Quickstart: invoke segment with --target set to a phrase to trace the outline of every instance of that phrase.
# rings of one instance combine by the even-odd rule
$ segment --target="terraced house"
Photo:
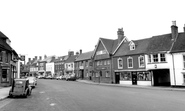
[[[172,76],[173,80],[171,81],[171,85],[174,86],[185,86],[185,30],[185,26],[183,27],[184,31],[184,32],[178,33],[178,30],[176,30],[177,35],[175,36],[177,36],[174,43],[170,53],[172,54],[172,58],[173,66],[172,64],[173,74]],[[176,29],[178,28],[177,26]]]
[[[10,86],[12,83],[13,78],[17,78],[18,77],[17,73],[17,69],[18,65],[17,62],[19,59],[19,57],[16,51],[10,46],[11,42],[9,38],[0,31],[0,86]]]
[[[119,28],[117,32],[118,38],[114,40],[110,39],[100,38],[97,44],[92,57],[93,59],[94,64],[94,68],[93,73],[94,73],[93,77],[95,82],[100,82],[111,83],[115,83],[114,79],[113,70],[112,71],[113,67],[112,60],[114,50],[118,47],[121,42],[125,42],[129,41],[127,39],[124,35],[123,28],[120,29]]]
[[[121,84],[138,85],[150,85],[150,87],[152,83],[151,79],[151,75],[150,72],[146,70],[146,56],[147,48],[149,44],[150,40],[148,37],[147,39],[135,40],[134,40],[127,42],[122,42],[117,48],[114,52],[113,63],[114,75],[115,83],[117,84]]]
[[[92,57],[93,51],[89,51],[89,52],[82,53],[82,50],[81,50],[79,55],[78,56],[75,61],[75,73],[77,77],[77,78],[82,79],[90,80],[94,79],[92,78],[93,74],[92,76],[93,68]]]

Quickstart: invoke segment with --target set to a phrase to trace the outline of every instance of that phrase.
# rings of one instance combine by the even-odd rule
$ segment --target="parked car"
[[[23,96],[26,97],[31,95],[32,89],[30,85],[29,84],[29,80],[24,78],[25,79],[14,79],[12,86],[9,92],[9,97],[19,96]]]
[[[46,79],[53,79],[51,75],[47,76],[46,75]]]
[[[57,75],[56,80],[61,80],[62,78],[62,76],[58,76]]]
[[[35,88],[37,84],[37,80],[36,77],[27,77],[27,78],[29,81],[29,85],[34,88]]]
[[[61,78],[61,80],[66,80],[66,79],[65,75],[62,75]]]
[[[75,74],[71,74],[66,76],[66,81],[70,81],[69,80],[75,81],[76,79],[76,78]]]

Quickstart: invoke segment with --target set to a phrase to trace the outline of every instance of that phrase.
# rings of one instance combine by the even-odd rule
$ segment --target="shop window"
[[[166,62],[166,59],[165,54],[160,54],[160,61],[162,62]]]
[[[117,61],[118,65],[118,69],[123,69],[123,59],[122,58],[118,58]]]
[[[139,58],[138,56],[139,66],[140,67],[144,67],[145,66],[144,57],[145,56],[140,56]]]
[[[129,72],[121,72],[120,76],[120,80],[124,80],[127,81],[131,80],[131,73]]]
[[[153,62],[159,62],[158,58],[158,54],[154,54],[153,57]]]
[[[184,81],[183,81],[185,85],[185,74],[183,74],[183,77]]]
[[[151,74],[148,72],[138,72],[137,75],[138,75],[137,79],[138,77],[138,81],[151,81]]]
[[[2,82],[9,82],[8,72],[10,72],[6,69],[2,69]]]
[[[127,62],[128,68],[133,68],[133,59],[134,58],[130,57],[128,59],[127,57]]]

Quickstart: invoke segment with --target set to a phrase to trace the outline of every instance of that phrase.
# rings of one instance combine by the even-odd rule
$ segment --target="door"
[[[121,73],[117,72],[115,74],[115,84],[119,84],[120,80],[120,74]]]
[[[132,85],[137,85],[137,72],[132,72]]]

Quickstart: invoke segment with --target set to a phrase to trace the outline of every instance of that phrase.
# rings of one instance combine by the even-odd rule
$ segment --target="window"
[[[100,65],[102,65],[102,61],[100,61]]]
[[[183,55],[183,65],[185,69],[185,55]]]
[[[107,64],[105,59],[104,64],[105,66]]]
[[[88,67],[88,61],[86,61],[86,67]]]
[[[151,74],[148,72],[139,72],[137,73],[138,77],[137,77],[139,81],[151,81]]]
[[[120,76],[120,80],[127,80],[125,81],[131,80],[131,73],[129,72],[121,72]]]
[[[151,55],[148,55],[148,63],[149,63],[153,62],[151,61],[152,59],[151,60]]]
[[[133,59],[134,58],[130,57],[128,59],[127,57],[127,62],[128,68],[133,68]]]
[[[144,67],[145,65],[144,60],[144,56],[140,56],[138,59],[139,61],[139,67]]]
[[[101,65],[100,64],[98,60],[97,62],[97,66]]]
[[[158,62],[158,54],[154,54],[153,57],[153,62]]]
[[[110,60],[107,60],[107,65],[110,65]]]
[[[118,65],[118,69],[122,69],[123,67],[123,59],[122,58],[118,58],[117,61]]]
[[[165,54],[160,54],[160,61],[162,62],[166,62]]]
[[[73,63],[71,63],[71,68],[73,68]]]
[[[106,77],[110,77],[110,75],[109,71],[106,71]]]
[[[130,50],[135,50],[135,45],[133,44],[131,45],[130,46]]]
[[[2,62],[2,52],[0,52],[0,62]]]

